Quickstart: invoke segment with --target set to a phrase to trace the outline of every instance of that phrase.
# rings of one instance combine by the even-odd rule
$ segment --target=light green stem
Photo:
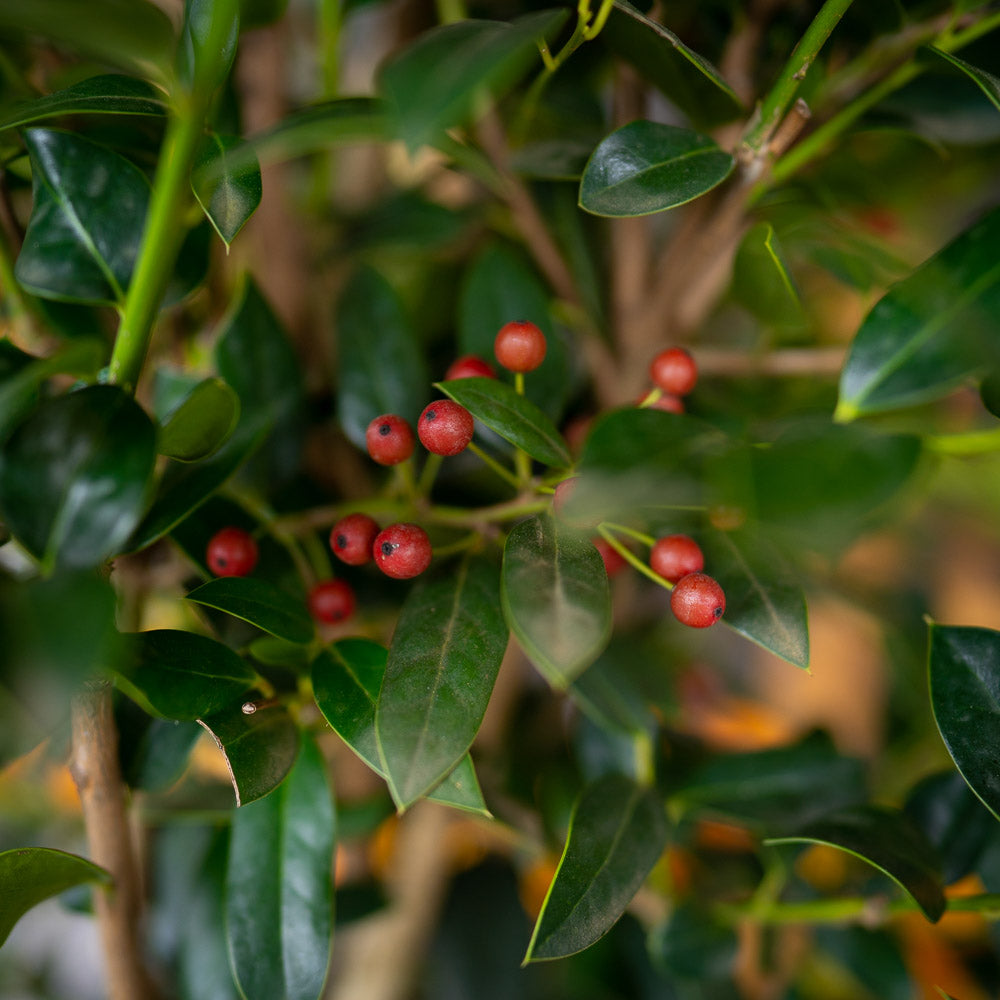
[[[521,480],[486,453],[484,450],[474,443],[470,443],[467,447],[474,454],[478,457],[499,476],[516,489],[521,489]]]
[[[669,591],[673,589],[673,585],[653,571],[650,566],[641,560],[617,538],[613,531],[604,524],[600,524],[597,531],[619,555],[635,569],[658,585],[663,587]]]
[[[968,456],[992,452],[1000,449],[1000,429],[987,430],[946,435],[929,435],[924,438],[924,443],[928,450],[938,454],[958,456]]]

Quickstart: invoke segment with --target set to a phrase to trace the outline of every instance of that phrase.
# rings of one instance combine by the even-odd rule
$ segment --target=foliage
[[[915,1],[903,4],[682,2],[643,10],[624,0],[556,6],[439,0],[436,12],[371,3],[187,0],[176,24],[149,0],[39,0],[0,9],[0,778],[3,935],[42,900],[93,882],[112,1000],[158,992],[191,1000],[341,997],[351,990],[352,944],[326,983],[339,925],[404,927],[379,945],[385,977],[369,995],[835,999],[841,996],[996,995],[1000,968],[987,920],[1000,911],[1000,633],[995,611],[923,626],[919,615],[942,607],[942,525],[973,524],[974,548],[995,545],[997,488],[1000,283],[1000,11],[995,3]],[[845,602],[866,610],[887,694],[842,689],[819,716],[771,705],[759,672],[813,685],[850,668],[809,632]],[[430,570],[411,581],[331,560],[330,528],[350,512],[423,527],[434,546]],[[469,449],[380,467],[364,454],[368,423],[389,412],[408,420],[445,395],[477,421]],[[686,629],[668,614],[670,585],[647,565],[654,540],[678,532],[696,538],[727,599],[720,628]],[[536,371],[437,379],[462,354],[492,363],[495,331],[513,319],[537,324],[548,350]],[[204,548],[227,525],[252,533],[260,556],[250,576],[210,578]],[[652,357],[675,342],[691,347],[700,380],[682,403],[649,384]],[[357,594],[355,618],[331,626],[309,616],[307,594],[337,576]],[[978,915],[962,952],[946,927],[960,909]],[[300,69],[270,80],[260,39]],[[880,542],[896,547],[868,576],[851,568]],[[129,839],[141,828],[149,877],[137,878]],[[14,941],[0,955],[0,983],[19,974]],[[83,816],[52,791],[73,777]],[[811,928],[784,957],[788,923]],[[873,718],[860,745],[844,718]],[[367,94],[340,82],[371,78]]]

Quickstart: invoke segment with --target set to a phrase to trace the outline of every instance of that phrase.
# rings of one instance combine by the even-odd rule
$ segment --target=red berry
[[[407,579],[417,576],[429,566],[432,556],[431,543],[425,531],[419,525],[408,523],[397,523],[389,526],[376,536],[373,546],[373,555],[377,566],[384,574],[397,579]]]
[[[471,440],[474,432],[474,419],[467,409],[451,400],[438,400],[428,405],[421,414],[417,424],[417,431],[422,444],[433,453],[444,456],[456,455],[465,449]]]
[[[615,549],[603,537],[599,537],[592,540],[594,545],[598,550],[603,560],[608,577],[612,577],[622,570],[627,566],[627,562],[621,554]]]
[[[371,421],[366,431],[366,443],[368,452],[372,459],[380,464],[388,466],[397,464],[407,459],[412,455],[415,445],[413,432],[407,421],[398,415],[387,414],[377,417]]]
[[[492,366],[486,361],[475,355],[465,355],[452,362],[445,374],[444,381],[472,377],[484,377],[495,378],[495,372]]]
[[[332,528],[329,541],[331,549],[340,560],[349,565],[362,565],[371,560],[374,540],[380,529],[378,523],[368,515],[361,513],[353,513],[339,520]]]
[[[725,611],[725,595],[720,585],[712,577],[696,571],[680,579],[672,590],[670,600],[671,608],[676,618],[683,624],[697,628],[704,628],[714,625]]]
[[[678,396],[684,396],[692,390],[697,382],[698,374],[696,363],[690,354],[682,348],[672,347],[657,354],[650,366],[650,375],[654,383],[665,393]]]
[[[559,517],[564,517],[564,508],[577,484],[578,477],[571,477],[561,481],[556,485],[553,496],[552,503],[553,512]]]
[[[513,372],[522,373],[533,371],[541,365],[546,355],[547,344],[544,333],[534,324],[528,321],[513,321],[504,325],[495,337],[494,350],[497,361],[505,368]]]
[[[308,594],[308,605],[310,613],[317,621],[334,624],[347,620],[353,613],[355,606],[355,598],[352,589],[345,581],[338,579],[331,579],[319,582]]]
[[[657,539],[650,552],[649,564],[656,573],[671,583],[675,583],[688,574],[700,572],[704,567],[704,559],[702,551],[696,542],[686,535],[676,534]]]
[[[206,551],[206,562],[211,572],[218,577],[237,576],[246,576],[254,569],[258,558],[258,549],[256,541],[249,533],[239,527],[226,527],[217,532],[208,543]]]

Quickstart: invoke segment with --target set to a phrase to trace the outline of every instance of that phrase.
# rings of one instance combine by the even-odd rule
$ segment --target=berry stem
[[[598,532],[619,555],[628,562],[631,566],[657,584],[668,590],[673,590],[673,585],[657,574],[644,562],[619,541],[608,527],[603,523],[598,526]]]
[[[545,499],[534,499],[526,501],[519,498],[487,507],[469,509],[465,508],[432,505],[426,512],[426,517],[429,522],[445,525],[477,527],[485,524],[498,523],[545,511],[549,508],[550,502]]]
[[[468,450],[479,457],[485,464],[514,488],[519,491],[522,487],[522,479],[516,476],[489,455],[481,448],[472,441],[468,446]],[[515,461],[519,451],[515,455]]]
[[[439,470],[442,462],[442,456],[435,453],[429,453],[420,475],[416,488],[416,495],[422,497],[429,496],[430,492]]]
[[[231,486],[227,491],[231,498],[258,522],[271,537],[286,550],[297,571],[307,588],[315,582],[314,567],[304,554],[297,538],[284,524],[269,505],[248,491],[236,489]]]
[[[648,547],[652,547],[655,543],[656,539],[647,533],[641,532],[624,525],[613,522],[605,521],[601,523],[606,528],[619,534],[623,534],[640,542]]]
[[[647,394],[638,404],[640,408],[647,408],[653,405],[661,398],[663,394],[662,390],[657,387],[653,387]]]
[[[395,465],[397,481],[403,494],[411,501],[415,500],[420,493],[414,470],[413,461],[411,457]]]
[[[523,396],[525,395],[525,387],[524,372],[514,372],[514,389],[517,394]]]

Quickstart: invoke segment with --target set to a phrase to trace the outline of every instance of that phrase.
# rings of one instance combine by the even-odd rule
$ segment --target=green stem
[[[598,525],[598,532],[619,555],[635,569],[658,585],[672,591],[673,585],[657,574],[644,562],[637,557],[631,550],[624,546],[610,529],[603,523]]]
[[[623,534],[636,540],[648,547],[652,547],[655,543],[656,539],[652,536],[629,527],[615,522],[603,521],[602,526],[618,534]]]
[[[14,257],[6,235],[0,226],[0,290],[3,294],[4,301],[10,305],[12,314],[16,316],[21,315],[34,318],[36,314],[30,305],[19,284],[16,279],[14,271]]]
[[[438,18],[441,24],[448,24],[467,19],[468,15],[465,5],[464,0],[436,0],[436,7]]]
[[[516,476],[486,453],[485,451],[473,442],[470,442],[467,449],[478,457],[499,476],[516,489],[521,489],[523,479]],[[515,453],[515,461],[519,451]]]
[[[826,0],[787,61],[778,79],[764,99],[754,125],[742,142],[755,153],[759,153],[765,145],[789,108],[809,68],[832,31],[851,4],[852,0]]]
[[[425,513],[427,521],[443,525],[476,527],[485,524],[496,524],[543,512],[549,508],[551,502],[547,499],[524,500],[519,498],[514,500],[486,507],[468,509],[435,505],[428,508]]]
[[[319,51],[322,61],[322,90],[324,98],[329,99],[335,98],[339,90],[340,60],[340,39],[342,23],[342,0],[319,0],[318,11]]]
[[[435,453],[430,453],[426,460],[416,487],[416,492],[419,497],[428,497],[435,479],[440,469],[442,461],[442,456]]]
[[[924,443],[928,450],[938,454],[960,456],[966,456],[987,453],[1000,449],[1000,429],[987,430],[946,435],[929,435],[924,438]]]

